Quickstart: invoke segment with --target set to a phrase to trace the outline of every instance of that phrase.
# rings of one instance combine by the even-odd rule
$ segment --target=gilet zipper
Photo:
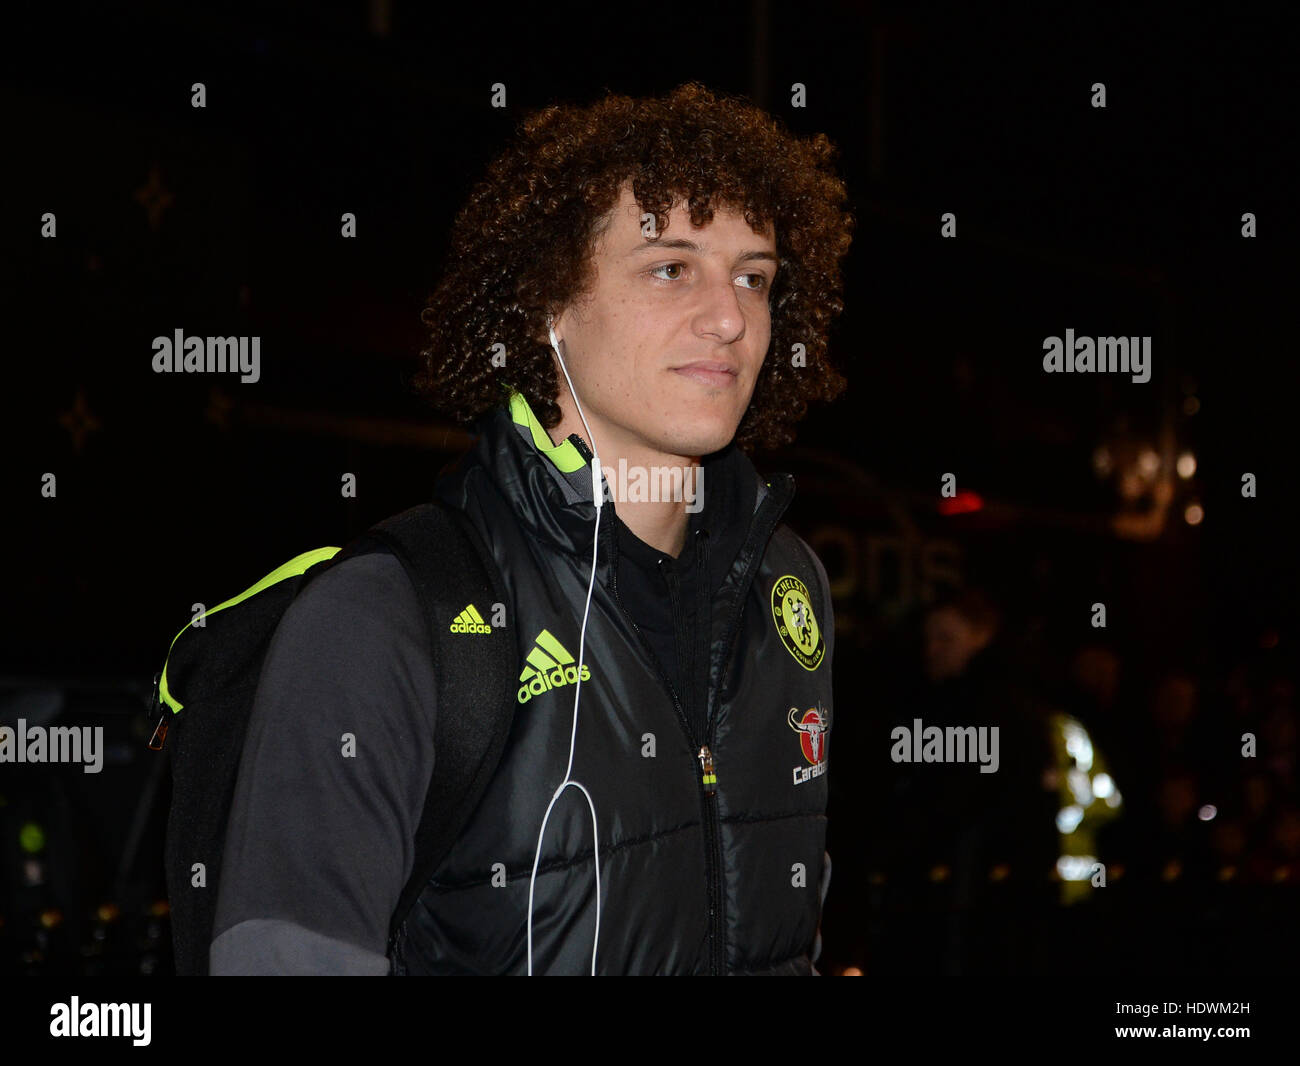
[[[706,652],[703,664],[692,662],[693,675],[703,670],[706,708],[704,741],[700,741],[667,674],[641,630],[622,602],[617,583],[617,540],[611,522],[605,533],[611,565],[610,591],[622,614],[636,635],[644,652],[656,668],[670,696],[684,732],[693,749],[692,762],[700,764],[697,772],[707,841],[706,864],[709,907],[709,952],[711,977],[725,974],[724,899],[722,881],[723,862],[717,805],[717,765],[712,749],[716,742],[715,711],[718,693],[707,681],[712,665],[707,650],[711,643],[711,616],[705,620],[709,636],[702,639]],[[750,558],[739,586],[744,590],[733,611],[724,644],[723,664],[718,687],[725,683],[744,606],[752,580],[764,554],[755,551],[757,540],[766,543],[789,503],[788,498],[783,504],[771,508],[771,514],[754,523],[740,552],[750,551]],[[674,580],[669,586],[676,632],[678,622]],[[704,587],[706,580],[701,587],[701,601],[712,601],[712,591]],[[690,683],[683,670],[685,686]]]

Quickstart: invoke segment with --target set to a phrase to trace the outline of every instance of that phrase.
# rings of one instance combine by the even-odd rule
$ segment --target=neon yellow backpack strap
[[[217,605],[205,613],[205,617],[223,609],[240,603],[281,581],[301,574],[317,563],[331,558],[340,551],[340,547],[322,547],[299,555],[285,563],[240,594]],[[175,713],[182,709],[182,705],[171,693],[168,686],[167,667],[165,662],[161,675],[159,686],[159,699]],[[192,627],[192,622],[186,624],[175,636],[169,647],[167,662],[170,662],[171,652],[180,636]]]

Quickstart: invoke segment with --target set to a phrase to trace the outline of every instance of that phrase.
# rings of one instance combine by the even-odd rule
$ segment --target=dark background
[[[224,600],[302,550],[345,541],[382,517],[427,498],[435,474],[467,438],[424,411],[406,385],[424,336],[418,313],[442,269],[448,226],[471,184],[527,112],[548,103],[663,92],[689,79],[748,95],[800,133],[824,132],[836,143],[859,222],[832,351],[851,382],[838,404],[811,412],[794,447],[755,461],[796,474],[798,494],[787,520],[817,548],[834,582],[837,640],[830,850],[836,865],[824,923],[824,969],[877,973],[1268,973],[1294,970],[1300,830],[1295,777],[1297,594],[1290,513],[1296,373],[1289,310],[1295,306],[1295,34],[1280,20],[1240,6],[1131,13],[1078,5],[1061,14],[980,16],[926,3],[746,4],[586,13],[547,6],[532,14],[360,0],[307,5],[56,4],[13,26],[0,79],[8,154],[3,266],[11,342],[5,369],[6,607],[0,653],[4,717],[105,725],[111,743],[104,771],[0,765],[0,971],[167,973],[170,963],[160,867],[166,780],[145,744],[148,685],[193,603]],[[1125,797],[1098,844],[1110,881],[1073,904],[1052,872],[1059,843],[1032,745],[1002,751],[1011,794],[990,807],[972,783],[891,764],[889,733],[936,697],[922,673],[922,624],[933,599],[968,583],[981,586],[1003,611],[996,660],[1045,736],[1066,712],[1086,725]],[[262,380],[153,374],[151,338],[175,331],[262,337]],[[1152,336],[1152,379],[1042,372],[1042,339],[1070,328],[1080,335]],[[1144,449],[1175,488],[1165,509],[1135,472]],[[1004,830],[965,852],[948,838],[987,815]],[[937,486],[952,471],[973,511],[944,515]],[[1002,698],[989,688],[954,697],[970,718]],[[1002,839],[1043,842],[1002,863]],[[1168,473],[1181,452],[1197,459],[1190,479]],[[940,239],[942,213],[957,214],[958,239]],[[357,239],[339,237],[341,213],[357,214]],[[358,498],[340,498],[342,472],[357,474]],[[1258,734],[1258,757],[1242,759],[1240,734]],[[58,474],[57,499],[39,496],[44,472]],[[57,214],[57,239],[39,236],[45,211]],[[207,85],[207,108],[189,106],[193,82]],[[489,106],[494,82],[506,84],[508,108]],[[1096,601],[1108,605],[1105,631],[1089,624]],[[1090,107],[1093,82],[1106,83],[1107,107]],[[807,108],[789,106],[794,82],[807,86]],[[1258,477],[1257,498],[1240,496],[1245,471]],[[1116,520],[1145,523],[1149,534],[1121,534]],[[1258,217],[1258,237],[1240,236],[1246,211]],[[915,796],[932,800],[918,829]]]

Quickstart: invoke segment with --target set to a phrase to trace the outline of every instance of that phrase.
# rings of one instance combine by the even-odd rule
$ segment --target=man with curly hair
[[[815,553],[780,520],[795,491],[788,474],[759,475],[745,450],[787,444],[811,401],[833,399],[846,384],[826,359],[853,222],[826,138],[796,139],[757,108],[691,83],[655,100],[609,96],[588,108],[550,107],[530,117],[474,190],[454,224],[444,276],[422,316],[432,334],[416,384],[438,410],[479,430],[471,450],[437,481],[437,497],[466,514],[487,547],[509,593],[500,627],[471,639],[513,640],[521,673],[513,728],[501,763],[463,833],[426,884],[392,945],[387,924],[413,866],[412,840],[437,754],[428,743],[435,715],[475,710],[437,707],[423,615],[401,564],[386,552],[353,557],[315,580],[286,612],[263,667],[231,816],[211,956],[211,973],[395,973],[814,974],[830,862],[824,852],[834,630],[829,585]],[[364,764],[342,776],[315,748],[361,718],[376,741]]]

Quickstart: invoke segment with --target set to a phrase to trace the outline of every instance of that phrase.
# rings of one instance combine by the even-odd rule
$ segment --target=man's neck
[[[681,485],[697,486],[699,458],[668,455],[629,440],[613,426],[592,424],[592,433],[596,436],[601,464],[612,487],[618,516],[634,535],[648,545],[675,558],[681,554],[686,541],[688,522],[685,499],[628,499],[628,486],[616,483],[622,459],[629,479],[640,476],[650,479],[658,467],[681,470]],[[561,403],[564,414],[559,424],[548,431],[553,442],[562,442],[575,432],[596,451],[581,420]]]
[[[674,558],[680,555],[684,547],[687,534],[688,522],[684,501],[622,501],[616,503],[619,517],[634,535],[650,546]]]

